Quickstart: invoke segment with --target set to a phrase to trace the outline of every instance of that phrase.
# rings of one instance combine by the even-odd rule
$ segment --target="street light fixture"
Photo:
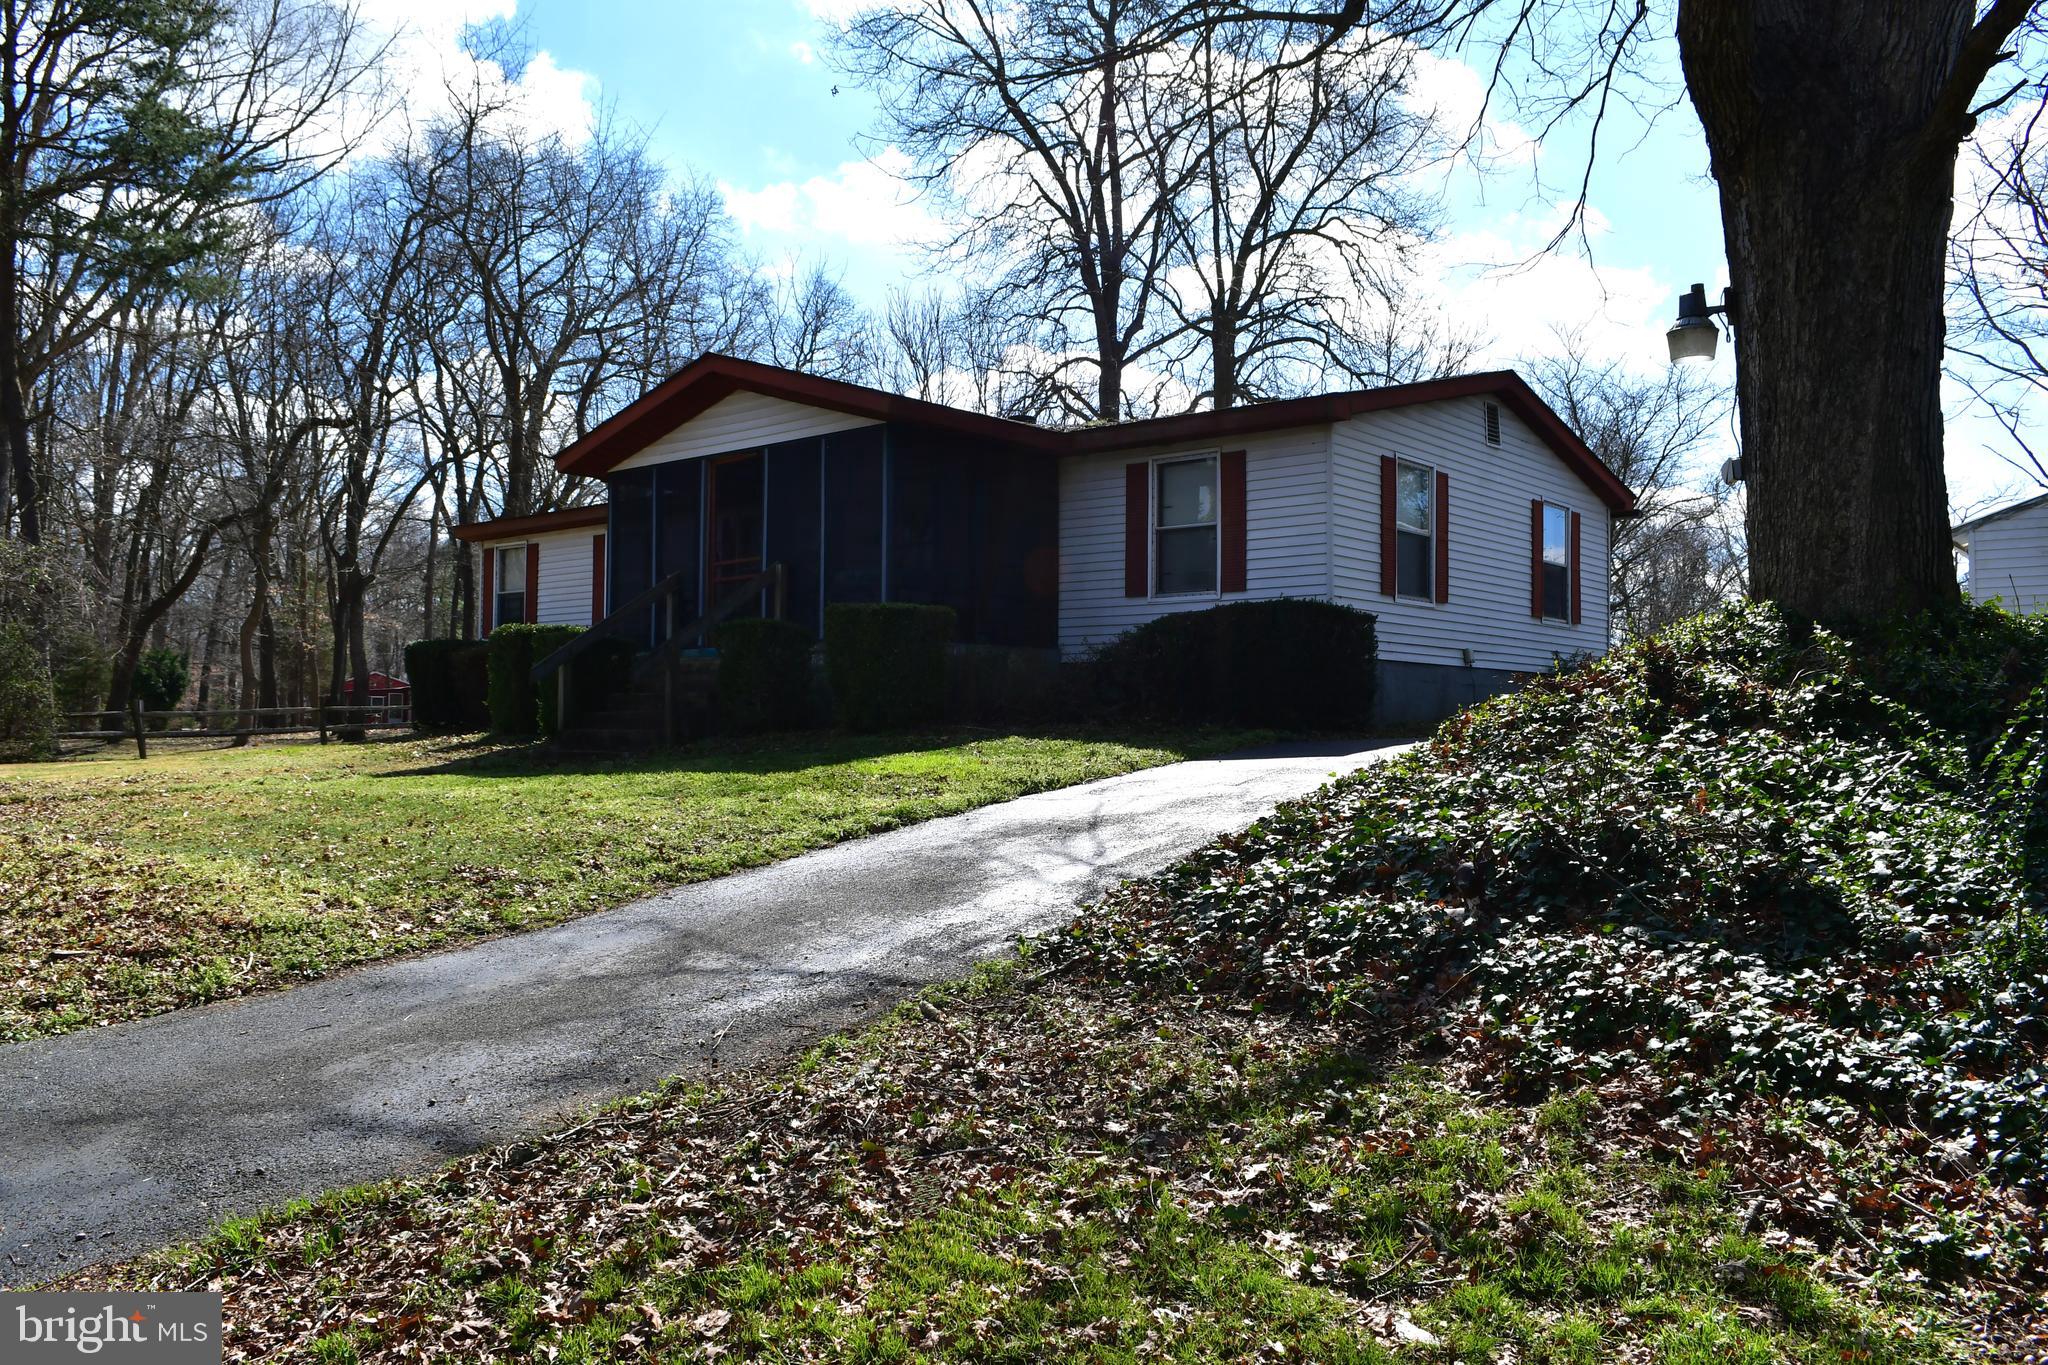
[[[1723,290],[1723,303],[1711,306],[1707,304],[1703,284],[1695,283],[1688,292],[1680,296],[1677,319],[1667,333],[1670,359],[1674,364],[1687,359],[1714,359],[1721,329],[1713,320],[1714,313],[1724,315],[1732,325],[1734,318],[1732,291]]]

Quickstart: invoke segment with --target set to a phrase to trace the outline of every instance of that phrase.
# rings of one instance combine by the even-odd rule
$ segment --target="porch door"
[[[764,474],[762,453],[718,457],[709,463],[708,474],[705,561],[705,606],[708,611],[728,594],[735,583],[762,572],[764,539]]]

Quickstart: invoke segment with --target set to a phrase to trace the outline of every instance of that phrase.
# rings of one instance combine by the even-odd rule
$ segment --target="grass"
[[[366,1362],[427,1356],[580,1363],[639,1360],[912,1361],[1855,1361],[1883,1365],[1982,1358],[1969,1330],[1911,1280],[1851,1273],[1805,1240],[1747,1217],[1752,1192],[1714,1161],[1674,1161],[1610,1141],[1607,1102],[1587,1091],[1526,1105],[1475,1100],[1428,1060],[1383,1051],[1334,1024],[1208,1008],[1189,998],[1142,1001],[1007,970],[931,994],[862,1037],[832,1039],[794,1066],[665,1091],[616,1106],[553,1138],[469,1158],[427,1176],[339,1193],[219,1229],[205,1241],[69,1283],[221,1289],[232,1348],[267,1359]]]
[[[709,878],[851,838],[1036,792],[1219,750],[1246,737],[1214,734],[1127,738],[1051,733],[873,738],[817,737],[706,744],[654,759],[557,762],[533,746],[441,739],[229,749],[0,767],[0,1042],[27,1039],[304,981],[359,963],[558,922],[656,889]]]

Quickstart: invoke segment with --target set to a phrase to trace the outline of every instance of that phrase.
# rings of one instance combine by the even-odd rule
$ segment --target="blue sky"
[[[462,19],[513,18],[538,56],[525,80],[564,123],[598,104],[646,131],[660,159],[718,184],[749,248],[771,265],[796,257],[831,264],[856,294],[877,303],[891,284],[918,282],[922,263],[913,243],[933,223],[891,173],[891,152],[864,139],[874,126],[874,100],[825,61],[829,14],[852,7],[846,0],[475,0],[382,0],[444,48]],[[1552,346],[1553,327],[1582,328],[1593,350],[1647,369],[1665,364],[1663,336],[1679,292],[1696,279],[1717,293],[1726,280],[1717,202],[1698,125],[1682,97],[1650,126],[1624,112],[1605,133],[1589,194],[1592,252],[1539,253],[1565,206],[1575,201],[1584,160],[1582,130],[1523,147],[1526,132],[1502,121],[1492,132],[1509,154],[1487,174],[1465,165],[1436,174],[1431,184],[1445,208],[1445,232],[1429,255],[1429,289],[1452,318],[1489,340],[1484,361],[1503,364]],[[1984,449],[1999,433],[1987,422],[1965,418],[1950,423],[1949,457],[1952,500],[1963,507],[2020,487],[2012,472]],[[1438,107],[1466,119],[1476,115],[1480,78],[1460,62],[1436,62],[1423,72],[1423,85]],[[1733,374],[1726,346],[1716,367]]]

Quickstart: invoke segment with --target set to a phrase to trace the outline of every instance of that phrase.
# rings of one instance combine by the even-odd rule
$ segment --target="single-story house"
[[[1500,371],[1103,426],[1050,429],[716,354],[700,358],[558,454],[558,468],[604,482],[605,505],[461,527],[456,534],[484,549],[482,629],[507,620],[590,624],[666,582],[683,616],[707,610],[730,584],[782,565],[784,616],[820,630],[827,602],[916,601],[954,606],[962,642],[1047,651],[1075,660],[1149,618],[1229,601],[1291,596],[1350,603],[1378,616],[1384,723],[1421,723],[1509,685],[1513,677],[1608,648],[1610,527],[1635,509],[1633,494],[1514,372]]]
[[[1952,528],[1954,545],[1966,561],[1965,589],[1972,598],[1985,601],[1999,599],[2013,611],[2028,613],[2048,608],[2048,493],[1973,518]]]

